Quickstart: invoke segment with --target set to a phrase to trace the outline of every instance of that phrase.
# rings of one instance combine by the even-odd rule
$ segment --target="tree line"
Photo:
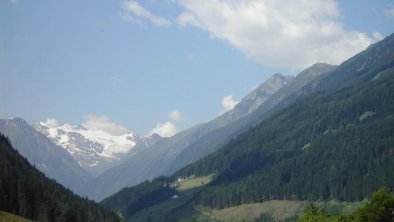
[[[101,221],[106,222],[119,221],[118,217],[114,213],[106,211],[98,204],[85,198],[81,198],[51,179],[49,179],[35,168],[11,146],[10,142],[5,136],[0,133],[0,210],[33,220],[43,222],[64,222],[92,222]]]

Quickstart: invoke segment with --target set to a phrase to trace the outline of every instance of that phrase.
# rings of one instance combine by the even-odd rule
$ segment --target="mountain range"
[[[54,124],[49,120],[45,122],[37,122],[33,124],[34,128],[46,136],[57,145],[62,147],[68,151],[78,162],[81,167],[94,176],[96,176],[108,169],[120,163],[128,152],[133,148],[140,139],[134,132],[130,132],[119,135],[113,135],[109,132],[102,130],[94,130],[88,129],[82,126],[73,126],[67,123],[60,125]]]
[[[131,131],[120,135],[113,135],[102,130],[92,130],[82,126],[73,126],[69,124],[62,124],[49,120],[42,122],[36,122],[31,125],[37,132],[32,133],[36,137],[46,136],[51,146],[60,147],[67,151],[69,156],[73,157],[74,165],[78,164],[80,171],[85,173],[84,178],[75,177],[77,182],[73,182],[72,177],[66,181],[58,175],[65,175],[64,171],[50,174],[43,170],[48,176],[54,178],[74,191],[93,199],[100,200],[127,186],[131,186],[160,175],[168,175],[192,162],[213,152],[218,149],[232,138],[238,135],[261,120],[263,114],[268,114],[283,100],[299,90],[305,85],[318,76],[335,68],[331,65],[318,63],[302,72],[295,77],[287,76],[277,73],[253,90],[232,109],[209,122],[198,125],[181,132],[170,138],[162,138],[156,134],[148,138],[141,138]],[[25,124],[19,127],[20,131],[9,130],[6,125],[0,131],[11,138],[18,150],[27,150],[30,148],[18,143],[20,137],[25,137],[22,128],[33,129]],[[38,166],[41,162],[33,158],[31,162]],[[57,157],[52,159],[55,163],[59,161]],[[29,153],[22,153],[31,159]],[[41,156],[45,157],[45,150]],[[67,166],[60,169],[68,169]],[[40,144],[35,145],[40,148]]]
[[[247,115],[252,112],[262,103],[278,90],[290,82],[292,77],[276,74],[254,90],[243,100],[238,103],[232,110],[207,123],[200,124],[189,129],[181,132],[170,138],[164,138],[160,140],[155,144],[148,148],[140,148],[141,151],[132,156],[122,164],[111,169],[92,180],[88,183],[84,191],[92,198],[96,200],[100,200],[124,187],[134,185],[148,179],[161,175],[165,175],[173,172],[168,169],[170,165],[174,163],[181,154],[197,141],[205,137],[209,132],[227,125]],[[185,163],[191,162],[197,157],[191,152],[188,153],[192,154],[185,157]],[[174,167],[177,169],[185,165],[181,164]],[[117,181],[113,184],[111,181]]]
[[[125,188],[101,202],[106,208],[119,211],[130,221],[144,221],[148,220],[163,221],[200,221],[198,218],[205,218],[201,221],[215,221],[206,216],[209,210],[233,209],[237,206],[272,200],[353,201],[360,201],[382,186],[394,189],[394,155],[393,151],[394,133],[394,35],[391,35],[329,71],[318,75],[302,87],[284,97],[268,112],[263,114],[258,118],[250,114],[246,119],[258,119],[255,125],[237,136],[233,137],[223,146],[216,151],[185,167],[168,177],[159,177],[130,188]],[[186,189],[178,186],[184,180],[189,181],[202,181]],[[256,218],[256,221],[274,221],[270,214]],[[264,110],[262,105],[259,109]]]
[[[293,93],[300,89],[316,77],[335,68],[336,67],[328,64],[318,63],[302,72],[295,77],[279,74],[275,74],[250,93],[243,99],[231,110],[223,114],[212,121],[198,125],[182,132],[170,138],[166,138],[161,140],[153,146],[141,152],[129,159],[124,163],[111,169],[90,181],[87,185],[85,191],[92,199],[99,200],[127,186],[131,186],[151,178],[162,175],[168,175],[208,154],[213,152],[218,149],[232,138],[243,132],[261,120],[259,118],[268,113],[279,103]],[[113,184],[111,181],[117,181]],[[264,107],[263,111],[260,107]]]

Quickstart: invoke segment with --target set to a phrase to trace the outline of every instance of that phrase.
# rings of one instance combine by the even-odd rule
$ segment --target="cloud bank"
[[[185,9],[177,19],[177,23],[182,27],[188,26],[197,27],[210,33],[211,37],[227,41],[234,47],[239,49],[251,59],[265,65],[289,67],[304,68],[316,62],[323,62],[337,64],[341,62],[366,48],[370,44],[375,40],[362,32],[347,30],[341,22],[341,15],[335,1],[331,0],[292,0],[284,2],[275,0],[242,0],[238,1],[218,0],[178,0]]]

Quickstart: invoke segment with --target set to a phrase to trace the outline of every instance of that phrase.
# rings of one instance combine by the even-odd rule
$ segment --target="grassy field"
[[[24,218],[11,214],[6,212],[0,211],[0,222],[29,222],[31,221]]]
[[[243,222],[254,221],[258,218],[263,214],[269,215],[276,221],[282,221],[286,219],[293,218],[299,216],[302,212],[305,206],[306,202],[302,201],[273,200],[260,203],[243,204],[241,205],[228,208],[220,209],[211,209],[202,207],[198,207],[198,210],[206,215],[210,216],[210,217],[220,221],[237,222]],[[314,204],[327,210],[327,212],[333,213],[344,212],[352,212],[361,207],[365,205],[365,201],[361,202],[345,202],[329,201],[327,202],[314,202]]]
[[[223,221],[234,222],[253,221],[260,217],[262,214],[266,214],[271,215],[274,219],[278,221],[293,217],[302,211],[303,205],[304,207],[304,202],[298,201],[291,201],[275,200],[267,201],[262,203],[258,203],[244,204],[237,206],[228,208],[220,209],[213,209],[206,213],[218,220]]]
[[[214,174],[213,174],[206,176],[202,177],[198,177],[186,179],[185,181],[180,182],[180,186],[176,189],[179,191],[183,191],[195,188],[206,185],[207,184],[211,182],[213,178]]]

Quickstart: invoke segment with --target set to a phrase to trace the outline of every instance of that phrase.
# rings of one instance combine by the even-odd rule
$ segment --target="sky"
[[[73,0],[63,1],[41,0],[0,0],[0,118],[21,117],[31,123],[35,121],[46,121],[57,124],[68,123],[76,125],[93,126],[94,129],[127,131],[132,130],[143,137],[155,133],[169,137],[196,124],[208,121],[229,110],[254,88],[276,73],[294,75],[317,62],[338,64],[392,33],[394,29],[394,0],[345,0],[341,1],[327,0],[290,0],[285,2],[274,0],[113,0]]]

